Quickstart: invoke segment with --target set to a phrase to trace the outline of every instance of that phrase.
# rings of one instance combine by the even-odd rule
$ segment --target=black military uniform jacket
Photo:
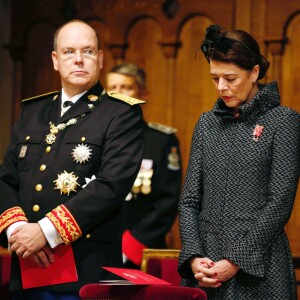
[[[166,248],[165,237],[172,225],[176,217],[181,184],[181,162],[179,142],[175,134],[176,129],[163,125],[155,123],[145,123],[144,140],[144,153],[141,168],[130,194],[127,197],[123,207],[123,219],[125,231],[123,235],[123,252],[131,262],[138,266],[140,265],[142,257],[142,250],[145,248]]]
[[[100,266],[122,266],[121,245],[121,210],[122,204],[131,187],[138,172],[142,157],[143,147],[143,127],[142,114],[139,105],[130,105],[121,100],[107,95],[98,82],[94,87],[87,92],[60,118],[61,99],[59,93],[48,95],[25,101],[21,111],[19,122],[14,126],[12,140],[0,170],[0,225],[1,239],[6,238],[5,229],[14,222],[22,220],[35,223],[47,215],[61,235],[64,243],[71,243],[74,253],[79,278],[78,282],[46,287],[47,290],[76,291],[85,283],[94,282],[106,277],[106,272]],[[13,253],[11,289],[21,289],[19,264],[17,258]],[[138,99],[130,104],[139,103]],[[49,122],[55,125],[50,126]]]

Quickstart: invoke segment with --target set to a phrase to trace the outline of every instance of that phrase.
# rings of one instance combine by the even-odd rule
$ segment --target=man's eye
[[[85,49],[81,52],[85,55],[93,55],[94,53],[95,52],[91,49]]]
[[[63,53],[63,54],[68,55],[76,53],[73,51],[75,50],[67,49],[69,50],[65,50]]]

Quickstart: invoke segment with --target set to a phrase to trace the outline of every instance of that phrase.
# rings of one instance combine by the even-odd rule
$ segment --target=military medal
[[[98,100],[98,96],[92,94],[88,96],[88,99],[91,101],[97,101]]]
[[[262,133],[262,132],[264,128],[264,126],[258,125],[256,125],[253,131],[253,135],[252,133],[253,139],[256,143],[257,142]]]
[[[61,123],[55,126],[52,122],[49,122],[50,128],[50,133],[46,135],[46,139],[45,140],[48,145],[55,143],[56,139],[56,135],[57,135],[59,131],[63,130],[69,126],[76,124],[78,119],[86,115],[84,114],[83,114],[79,116],[80,117],[70,119],[67,123]]]
[[[135,194],[138,194],[140,191],[142,183],[142,181],[139,175],[141,173],[139,173],[136,179],[132,188],[132,192]]]
[[[81,115],[75,118],[70,119],[69,121],[65,123],[61,123],[55,126],[52,122],[49,123],[50,127],[50,133],[46,135],[46,139],[45,140],[48,145],[54,144],[56,140],[56,136],[60,130],[64,130],[65,129],[69,126],[76,124],[78,120],[79,119],[85,116],[85,114],[81,114]],[[93,102],[98,100],[99,98],[97,95],[94,95],[92,94],[88,96],[88,99]],[[93,109],[94,107],[94,105],[92,104],[88,104],[89,109]],[[106,92],[104,89],[100,97],[100,101],[102,97]]]
[[[171,150],[168,156],[168,169],[173,170],[179,170],[180,168],[180,161],[177,147],[173,146],[175,147],[171,147]]]
[[[151,185],[151,179],[153,175],[154,172],[152,166],[153,168],[153,160],[149,159],[143,159],[140,169],[140,170],[135,181],[130,193],[127,196],[125,200],[128,201],[137,196],[137,194],[141,193],[145,195],[149,194],[152,190]]]
[[[53,144],[56,140],[56,136],[53,134],[50,133],[46,135],[46,143],[49,145]]]
[[[77,163],[83,164],[89,161],[90,158],[92,153],[92,149],[88,146],[84,144],[79,144],[74,148],[72,153],[71,153],[74,160]]]
[[[144,184],[141,188],[141,192],[146,195],[150,193],[151,191],[151,186],[144,186]]]
[[[55,186],[56,186],[55,189],[59,189],[60,190],[60,194],[67,194],[69,197],[70,192],[77,192],[76,190],[77,186],[80,186],[77,182],[78,177],[73,174],[73,172],[69,173],[65,171],[63,173],[59,174],[58,175],[58,179],[54,180]]]
[[[21,148],[19,155],[19,158],[24,158],[26,155],[27,150],[27,146],[23,145]]]

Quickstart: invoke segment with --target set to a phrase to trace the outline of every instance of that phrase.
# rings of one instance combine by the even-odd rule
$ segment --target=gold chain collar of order
[[[81,115],[75,118],[73,118],[69,120],[65,123],[61,123],[57,125],[55,125],[50,121],[49,123],[50,127],[50,131],[48,135],[47,133],[45,140],[48,145],[54,144],[56,140],[56,136],[60,130],[63,130],[72,125],[76,124],[78,120],[79,119],[85,116],[87,114],[81,114]],[[103,90],[98,101],[100,101],[105,93],[106,95],[106,91],[104,88]],[[95,107],[93,106],[89,108],[92,109]],[[92,96],[96,97],[93,95],[92,95]],[[92,100],[95,101],[97,100]]]

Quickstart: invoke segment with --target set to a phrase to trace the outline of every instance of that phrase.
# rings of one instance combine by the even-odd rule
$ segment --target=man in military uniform
[[[168,126],[156,123],[145,122],[144,140],[144,154],[140,170],[131,191],[127,196],[123,208],[123,215],[124,231],[122,241],[123,258],[125,266],[139,268],[141,263],[142,255],[143,248],[166,248],[165,237],[172,225],[177,215],[177,208],[181,182],[181,160],[178,140],[175,134],[176,129]],[[146,79],[145,71],[133,64],[122,64],[112,68],[108,73],[106,79],[106,89],[109,91],[116,91],[123,94],[141,99],[147,98]]]
[[[98,81],[100,71],[102,67],[103,55],[97,33],[86,22],[74,20],[65,24],[57,30],[54,39],[54,50],[52,54],[54,69],[60,73],[63,90],[23,101],[19,120],[13,129],[12,140],[0,169],[0,232],[1,241],[7,243],[7,237],[12,253],[12,271],[10,288],[13,292],[13,299],[79,299],[78,292],[82,285],[109,277],[109,272],[105,271],[102,266],[122,266],[121,239],[122,235],[121,212],[122,204],[132,186],[140,167],[143,149],[143,123],[141,109],[138,104],[145,102],[115,93],[108,95]],[[56,253],[63,253],[74,255],[76,271],[71,279],[57,279],[63,271],[72,272],[74,266],[67,261],[55,267],[55,273],[51,279],[58,284],[45,284],[37,288],[22,289],[29,279],[25,274],[30,268],[40,266],[41,275],[45,268],[55,266]],[[43,275],[33,278],[38,282]]]

